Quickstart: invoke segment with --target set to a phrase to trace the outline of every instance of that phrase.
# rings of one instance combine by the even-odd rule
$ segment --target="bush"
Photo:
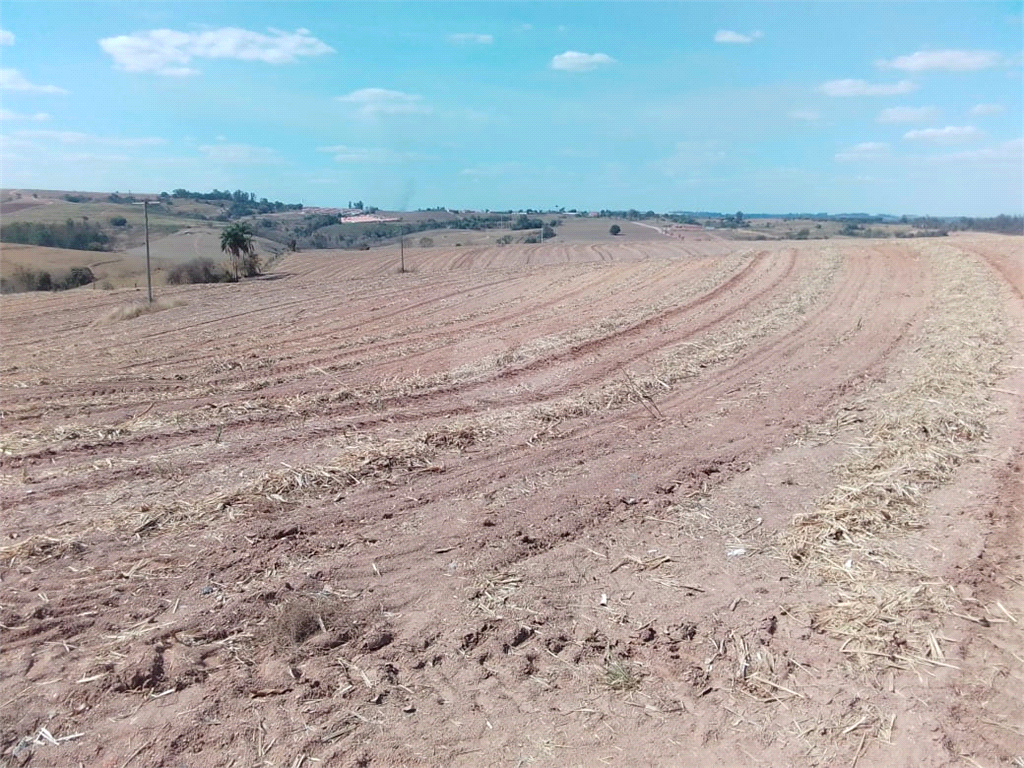
[[[4,281],[4,292],[11,293],[16,292],[47,291],[53,289],[53,282],[51,274],[46,271],[17,266],[10,278]]]
[[[167,274],[167,283],[174,285],[208,283],[233,282],[233,277],[224,268],[207,258],[197,258],[188,262],[174,266]]]
[[[433,247],[434,243],[433,239],[429,237],[422,237],[419,241],[419,246],[425,248],[429,247]]]
[[[127,219],[122,216],[114,216],[109,219],[109,223],[114,226],[119,227],[123,227],[127,225]]]
[[[511,244],[513,240],[512,236],[507,234],[497,238],[497,244],[502,246]]]
[[[620,225],[614,224],[610,227],[609,232],[611,235],[616,236],[620,234],[621,230]]]
[[[55,278],[50,272],[18,266],[9,279],[4,279],[0,289],[4,293],[39,291],[64,290],[71,289],[90,284],[95,281],[95,277],[90,268],[86,267],[72,267],[68,273]]]
[[[81,250],[105,250],[110,238],[95,225],[87,222],[77,223],[70,218],[63,224],[48,224],[36,222],[11,222],[0,227],[0,241]]]
[[[57,289],[70,289],[91,284],[96,280],[94,275],[89,267],[72,267],[68,275],[64,276],[57,284]]]

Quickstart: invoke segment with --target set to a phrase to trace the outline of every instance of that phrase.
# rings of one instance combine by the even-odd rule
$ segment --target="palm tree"
[[[253,238],[254,234],[249,224],[245,223],[235,223],[226,227],[221,233],[221,251],[231,255],[236,281],[239,277],[240,265],[244,268],[245,277],[259,274],[259,260],[257,255]]]

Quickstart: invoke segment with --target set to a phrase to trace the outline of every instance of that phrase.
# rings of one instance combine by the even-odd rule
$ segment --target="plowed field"
[[[1024,305],[1020,239],[966,234],[931,240],[743,243],[709,240],[414,250],[400,274],[397,253],[317,252],[290,255],[270,275],[241,284],[159,288],[159,311],[119,320],[135,291],[5,296],[1,305],[0,568],[0,764],[16,766],[653,765],[1009,765],[1024,756],[1020,693],[1024,675],[1024,492]]]

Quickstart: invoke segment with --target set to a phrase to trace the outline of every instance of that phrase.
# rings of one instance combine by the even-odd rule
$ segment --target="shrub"
[[[4,281],[4,292],[22,292],[46,290],[51,290],[53,286],[52,277],[49,272],[18,266],[13,272],[9,279]]]
[[[621,230],[620,225],[614,224],[610,227],[609,232],[611,235],[616,236],[620,234]]]
[[[228,282],[234,281],[232,275],[209,258],[197,258],[188,262],[174,266],[168,273],[167,282],[173,285]]]
[[[114,216],[109,219],[109,223],[114,226],[119,227],[123,227],[127,225],[127,219],[122,216]]]
[[[60,289],[70,289],[90,284],[94,282],[96,278],[89,267],[72,267],[69,273],[58,282],[56,287]]]
[[[434,243],[433,239],[429,237],[421,237],[419,242],[420,247],[433,247]]]
[[[77,223],[69,217],[64,224],[48,224],[37,222],[11,222],[0,227],[0,241],[81,250],[105,250],[110,238],[95,225],[87,222]]]

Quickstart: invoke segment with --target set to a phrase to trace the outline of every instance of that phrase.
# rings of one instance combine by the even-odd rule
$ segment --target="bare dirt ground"
[[[1024,749],[1019,693],[1024,676],[1022,530],[1024,272],[1019,239],[976,235],[935,240],[766,243],[662,241],[406,250],[408,274],[397,274],[398,253],[328,252],[290,255],[267,277],[242,284],[161,289],[170,309],[112,321],[133,291],[5,296],[0,304],[2,423],[0,578],[0,764],[13,766],[672,765],[1020,766]]]

